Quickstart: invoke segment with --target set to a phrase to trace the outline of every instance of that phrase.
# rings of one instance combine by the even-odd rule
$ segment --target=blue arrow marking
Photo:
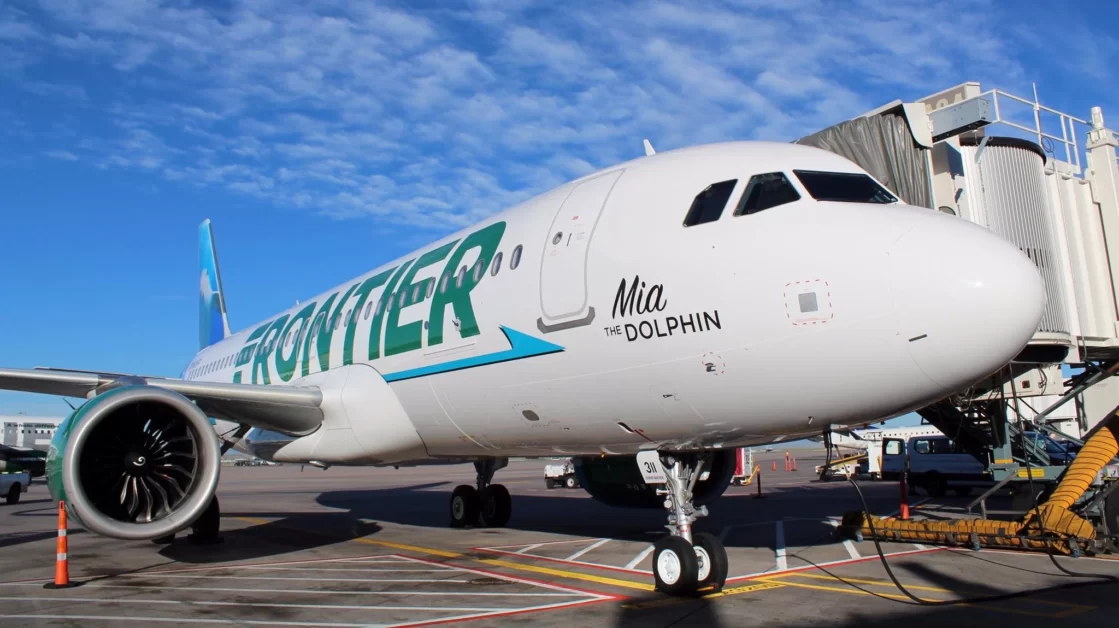
[[[543,355],[564,351],[563,347],[525,334],[501,325],[500,328],[510,343],[510,348],[506,350],[407,370],[384,375],[385,382],[391,382],[487,365]]]

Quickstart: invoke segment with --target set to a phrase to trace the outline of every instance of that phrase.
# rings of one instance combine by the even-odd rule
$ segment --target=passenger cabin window
[[[866,174],[797,170],[793,170],[795,174],[810,195],[816,200],[827,201],[886,204],[898,202],[896,197]]]
[[[522,253],[522,244],[515,247],[511,256],[510,264],[509,266],[510,270],[515,270],[519,265]]]
[[[734,214],[736,216],[748,215],[767,209],[800,200],[799,194],[782,172],[754,175],[749,181]]]
[[[496,276],[500,270],[503,254],[499,251],[494,258],[490,268],[491,276]]]
[[[718,220],[730,197],[737,183],[736,179],[711,184],[696,196],[684,220],[684,226],[688,227]]]

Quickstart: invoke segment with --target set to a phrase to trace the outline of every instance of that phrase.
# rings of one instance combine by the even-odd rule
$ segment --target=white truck
[[[941,497],[951,488],[958,496],[967,496],[975,487],[988,487],[993,484],[986,472],[986,466],[975,457],[959,448],[946,436],[914,436],[907,440],[892,438],[883,439],[883,452],[881,466],[881,477],[885,480],[897,480],[908,463],[908,480],[911,487],[922,488],[932,497]]]
[[[0,472],[0,495],[3,495],[8,504],[15,504],[19,502],[22,494],[27,491],[31,480],[30,472],[25,471],[15,471],[11,472]]]
[[[544,470],[546,483],[546,487],[550,489],[562,486],[568,488],[578,488],[580,485],[574,471],[574,466],[572,461],[568,460],[560,464],[550,464],[546,465]]]

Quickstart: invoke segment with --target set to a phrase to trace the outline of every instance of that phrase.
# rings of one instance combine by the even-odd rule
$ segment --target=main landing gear
[[[495,472],[508,464],[507,458],[496,458],[474,462],[477,473],[476,486],[460,485],[455,488],[451,497],[450,510],[452,527],[462,527],[478,525],[486,527],[504,527],[511,516],[511,497],[507,489],[502,484],[491,484]]]
[[[657,494],[665,496],[665,508],[669,511],[668,515],[670,535],[655,543],[652,560],[656,589],[671,595],[687,595],[708,587],[715,591],[721,590],[728,575],[728,558],[724,547],[718,538],[708,533],[692,533],[692,525],[698,518],[708,515],[705,505],[697,508],[693,505],[693,489],[702,472],[706,459],[700,456],[662,454],[660,460],[666,476],[664,488],[657,489]]]

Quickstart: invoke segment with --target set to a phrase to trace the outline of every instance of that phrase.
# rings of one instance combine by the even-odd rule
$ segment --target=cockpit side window
[[[811,196],[817,200],[826,201],[886,204],[898,202],[896,197],[866,174],[799,170],[793,170],[797,177]]]
[[[755,213],[767,209],[799,200],[800,195],[782,172],[755,175],[750,179],[735,211],[734,216],[740,216]]]
[[[728,201],[737,183],[737,179],[711,184],[696,196],[687,214],[683,224],[688,227],[718,220]]]

